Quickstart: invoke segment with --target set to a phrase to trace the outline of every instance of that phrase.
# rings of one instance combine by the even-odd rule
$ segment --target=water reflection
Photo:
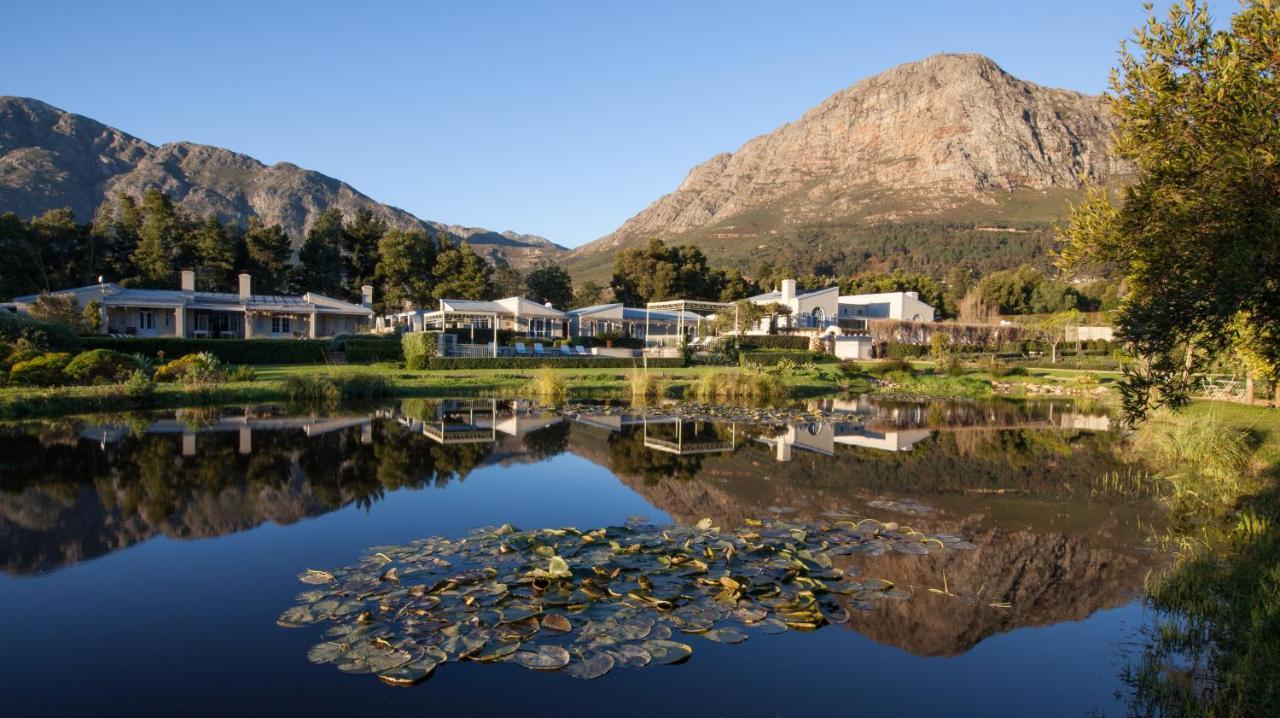
[[[0,431],[0,548],[5,572],[16,576],[51,571],[162,536],[185,539],[224,536],[269,522],[284,525],[353,505],[370,505],[394,490],[450,486],[481,466],[511,466],[571,454],[603,467],[652,506],[685,523],[708,517],[725,527],[771,513],[813,519],[835,510],[905,522],[923,531],[964,536],[979,549],[927,557],[886,556],[865,567],[851,556],[846,566],[914,588],[917,598],[854,617],[854,628],[876,640],[929,656],[963,653],[985,637],[1017,627],[1077,619],[1135,598],[1153,557],[1142,545],[1157,512],[1151,501],[1105,495],[1097,482],[1108,472],[1121,469],[1106,416],[1052,403],[905,403],[862,400],[810,406],[838,414],[837,418],[765,425],[679,418],[603,405],[564,416],[523,403],[490,400],[410,401],[347,414],[299,417],[273,407],[92,418],[12,425]],[[927,590],[944,586],[950,591],[976,600],[959,603]]]

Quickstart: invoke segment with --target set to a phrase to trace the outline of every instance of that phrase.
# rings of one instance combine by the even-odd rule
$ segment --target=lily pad
[[[642,644],[644,648],[651,655],[651,663],[658,665],[679,663],[688,659],[692,654],[692,648],[686,644],[667,640],[649,640]]]
[[[701,635],[705,638],[716,642],[734,644],[743,642],[748,638],[748,634],[741,630],[733,627],[723,627],[708,631]]]
[[[570,663],[570,655],[567,650],[559,646],[547,645],[539,648],[535,651],[516,651],[510,659],[521,666],[535,670],[559,670]]]
[[[547,614],[542,617],[541,622],[542,631],[552,634],[564,634],[572,631],[572,625],[568,619],[562,615],[556,614]]]
[[[610,671],[615,665],[614,658],[607,653],[601,652],[592,655],[584,660],[572,661],[563,671],[576,679],[587,680],[601,677]]]

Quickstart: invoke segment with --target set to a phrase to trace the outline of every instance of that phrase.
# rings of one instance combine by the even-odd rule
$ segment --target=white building
[[[750,297],[750,301],[758,305],[764,306],[776,303],[786,307],[790,310],[790,314],[777,316],[777,329],[782,330],[794,330],[822,332],[837,325],[840,296],[836,286],[799,293],[796,288],[796,279],[783,279],[778,290]],[[768,331],[769,318],[764,318],[754,331]]]
[[[250,274],[243,273],[238,276],[238,293],[197,291],[194,271],[182,270],[180,289],[170,290],[125,288],[111,282],[52,292],[56,296],[71,296],[82,309],[95,301],[99,302],[101,333],[145,337],[211,338],[315,338],[368,330],[373,315],[371,286],[362,286],[362,301],[359,305],[310,292],[300,296],[253,294]],[[14,308],[18,313],[28,313],[40,295],[15,297]]]
[[[895,292],[849,295],[842,295],[838,297],[839,311],[839,319],[849,321],[872,319],[887,319],[918,322],[933,322],[935,317],[935,308],[920,300],[917,291]]]

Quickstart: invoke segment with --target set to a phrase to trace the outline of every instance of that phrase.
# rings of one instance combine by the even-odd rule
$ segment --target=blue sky
[[[978,52],[988,55],[1014,75],[1047,85],[1100,93],[1120,45],[1144,18],[1140,0],[1016,1],[776,2],[324,2],[69,2],[30,0],[5,7],[5,46],[0,52],[0,94],[30,96],[110,124],[154,143],[187,140],[229,147],[269,163],[287,161],[340,178],[374,198],[434,220],[540,234],[570,247],[599,237],[677,185],[691,166],[791,120],[832,93],[891,66],[939,52]]]

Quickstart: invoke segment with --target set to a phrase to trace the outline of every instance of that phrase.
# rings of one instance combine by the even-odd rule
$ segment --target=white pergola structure
[[[717,302],[697,300],[682,300],[657,301],[646,303],[645,340],[645,346],[649,347],[652,336],[650,332],[650,314],[655,311],[672,312],[677,315],[677,334],[675,335],[677,343],[683,338],[686,324],[686,315],[691,314],[696,317],[695,322],[699,332],[707,315],[717,314],[728,309],[732,308],[734,312],[734,334],[739,333],[739,318],[738,307],[736,303]],[[663,342],[659,342],[660,347],[668,335],[663,335]]]
[[[497,330],[499,325],[499,313],[490,311],[457,310],[446,307],[423,315],[423,326],[424,330],[434,329],[440,331],[449,328],[469,328],[471,332],[471,344],[475,344],[474,337],[477,324],[482,324],[481,328],[491,329],[491,355],[496,358],[498,354]]]
[[[736,449],[737,443],[736,423],[730,424],[730,439],[726,441],[717,437],[711,440],[699,438],[704,422],[693,421],[693,437],[685,438],[683,427],[686,422],[678,418],[651,419],[646,417],[643,421],[642,430],[643,445],[649,449],[681,456],[701,454],[730,452]],[[656,425],[675,424],[674,438],[665,438],[650,434],[649,427],[651,422]]]

